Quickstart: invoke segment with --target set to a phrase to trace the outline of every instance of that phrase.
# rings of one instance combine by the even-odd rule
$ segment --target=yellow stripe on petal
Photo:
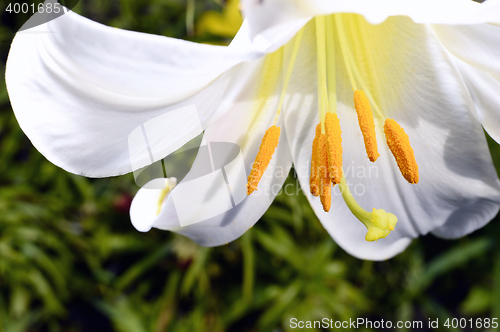
[[[167,187],[163,189],[158,200],[157,205],[157,209],[156,213],[157,217],[160,213],[163,205],[164,198],[165,199],[170,192],[170,188],[168,187]]]
[[[321,134],[321,123],[319,123],[316,128],[316,132],[315,137],[313,141],[311,161],[310,182],[310,191],[313,196],[319,196],[320,192],[319,183],[320,185],[320,175],[319,168],[320,164],[319,157],[319,142]]]
[[[325,117],[325,129],[327,141],[329,170],[329,175],[334,186],[339,183],[342,176],[343,176],[342,165],[342,146],[341,129],[338,117],[335,113],[327,113]]]
[[[177,183],[177,179],[174,177],[172,177],[165,180],[165,187],[161,192],[158,199],[157,206],[157,211],[156,215],[159,215],[163,206],[163,203],[170,193],[173,190]]]
[[[278,144],[280,135],[280,128],[274,125],[269,128],[266,132],[262,140],[259,151],[256,157],[250,174],[248,178],[247,189],[247,195],[253,194],[253,191],[257,190],[259,183],[271,160],[275,150]]]
[[[415,158],[414,152],[410,144],[409,138],[401,126],[393,119],[386,119],[384,126],[384,131],[388,145],[392,153],[403,176],[409,183],[414,184],[418,183],[419,180],[418,165]]]
[[[375,126],[372,111],[368,100],[365,94],[362,90],[356,90],[354,94],[355,109],[357,113],[359,125],[363,135],[366,152],[368,157],[370,161],[375,162],[380,155],[378,151],[376,136],[375,131]]]

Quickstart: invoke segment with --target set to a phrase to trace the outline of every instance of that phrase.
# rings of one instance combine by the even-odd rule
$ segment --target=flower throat
[[[396,120],[385,118],[366,85],[358,69],[349,47],[342,22],[342,13],[327,16],[315,16],[317,62],[318,121],[312,146],[310,178],[310,191],[313,196],[319,196],[324,211],[329,212],[332,200],[331,193],[332,187],[338,185],[343,198],[348,208],[367,228],[366,241],[374,241],[386,237],[394,228],[397,222],[396,216],[381,209],[373,208],[372,212],[366,211],[357,203],[349,189],[342,167],[342,142],[340,121],[337,112],[335,41],[337,37],[343,60],[354,94],[354,106],[368,159],[375,163],[379,156],[376,132],[376,125],[383,125],[383,131],[387,144],[404,178],[413,185],[419,182],[418,166],[408,136]],[[258,185],[271,160],[279,141],[280,129],[277,124],[302,38],[304,28],[294,37],[293,47],[273,125],[266,131],[248,179],[247,188],[248,196],[258,189]],[[268,75],[266,68],[275,55],[283,56],[282,48],[266,57],[263,76]]]

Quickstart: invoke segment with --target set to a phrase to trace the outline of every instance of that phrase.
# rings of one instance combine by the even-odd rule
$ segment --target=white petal
[[[409,0],[405,1],[397,0],[380,0],[376,1],[368,0],[333,1],[329,0],[266,0],[262,1],[244,0],[244,13],[250,24],[252,35],[262,34],[268,29],[300,20],[309,19],[314,16],[335,13],[354,13],[362,15],[372,24],[378,24],[392,16],[409,16],[417,23],[469,24],[491,22],[500,23],[500,1],[490,0],[480,5],[472,1],[466,0]]]
[[[111,28],[91,21],[72,12],[68,13],[54,20],[17,34],[11,46],[6,71],[7,87],[12,105],[21,127],[39,151],[55,164],[71,172],[93,177],[101,177],[127,173],[141,165],[131,166],[128,145],[129,135],[146,122],[171,111],[187,106],[196,106],[201,124],[206,127],[205,121],[217,110],[223,99],[227,102],[228,96],[241,87],[239,81],[244,81],[246,77],[234,77],[230,72],[236,64],[261,57],[266,51],[251,43],[244,44],[249,39],[242,36],[238,38],[239,47],[223,47],[192,43],[186,41]],[[194,125],[186,122],[184,118],[173,116],[163,125],[163,132],[174,130],[190,131]],[[164,153],[172,152],[185,142],[160,142]]]
[[[478,117],[486,130],[498,143],[500,141],[500,61],[498,61],[500,54],[500,27],[492,25],[484,24],[485,25],[467,26],[452,26],[434,25],[433,28],[443,44],[451,54],[455,57],[455,61],[469,90],[474,102]]]
[[[297,1],[283,0],[267,0],[261,1],[247,0],[243,0],[243,12],[245,17],[248,22],[251,35],[253,37],[263,33],[265,34],[267,30],[271,30],[276,27],[284,26],[298,21],[305,20],[304,24],[316,14],[302,0]]]
[[[160,200],[163,195],[163,190],[153,189],[141,188],[134,197],[130,209],[130,216],[132,224],[138,231],[145,232],[149,231],[157,216]],[[156,179],[151,181],[158,183],[159,181],[164,187],[173,188],[176,184],[176,178],[171,178],[169,179]]]
[[[359,31],[353,27],[359,18],[346,17],[345,22],[353,35],[348,36],[362,76],[386,117],[393,118],[400,123],[410,138],[419,167],[420,181],[416,186],[406,183],[386,145],[381,122],[377,126],[378,147],[381,155],[375,164],[367,159],[352,99],[352,92],[338,43],[336,49],[338,112],[342,129],[344,170],[352,192],[362,207],[369,211],[373,208],[381,208],[396,215],[399,220],[395,230],[386,238],[373,243],[365,242],[366,228],[350,213],[337,190],[334,191],[330,213],[323,212],[318,199],[308,193],[308,185],[312,143],[315,127],[318,122],[316,96],[314,28],[306,29],[297,64],[292,81],[301,83],[290,85],[285,124],[294,162],[301,184],[318,216],[329,233],[342,248],[354,256],[374,260],[388,259],[400,252],[418,235],[436,231],[440,236],[457,237],[470,232],[486,224],[498,210],[500,199],[500,187],[482,130],[473,113],[473,103],[458,71],[429,27],[413,24],[409,18],[392,18],[380,25],[374,26],[358,21]]]
[[[444,225],[433,230],[432,234],[445,239],[454,239],[459,238],[476,230],[484,226],[497,215],[499,208],[498,201],[493,199],[490,200],[486,199],[478,199],[477,201],[463,209],[460,209],[450,215],[447,221]]]
[[[229,47],[239,49],[240,51],[245,50],[252,50],[259,51],[263,53],[268,53],[273,52],[285,44],[310,20],[307,18],[295,21],[291,21],[286,24],[277,25],[256,35],[251,34],[251,28],[248,20],[244,21],[238,33],[232,41]]]
[[[500,77],[500,64],[498,60],[500,53],[500,26],[488,24],[482,24],[473,26],[461,25],[457,26],[435,25],[432,26],[437,35],[443,44],[454,56],[468,64],[494,76]]]
[[[291,168],[291,160],[285,132],[282,128],[279,144],[274,154],[270,164],[259,185],[259,189],[250,196],[244,196],[242,201],[226,211],[201,222],[181,227],[181,217],[186,204],[178,204],[174,199],[182,185],[188,184],[194,180],[188,181],[182,180],[165,202],[159,216],[155,219],[153,227],[166,230],[171,230],[189,237],[203,246],[215,246],[225,244],[239,237],[257,222],[268,208],[281,188]],[[245,191],[246,179],[250,171],[265,131],[271,126],[276,110],[278,95],[274,94],[267,102],[264,110],[258,112],[252,111],[255,98],[255,89],[261,78],[259,74],[262,60],[256,62],[245,64],[245,68],[254,74],[253,80],[247,86],[238,97],[238,102],[230,108],[229,112],[215,123],[211,124],[205,132],[205,140],[211,144],[218,142],[232,142],[240,146],[244,164],[243,182],[238,188],[231,188],[233,200],[237,200],[234,193],[240,190],[242,184]],[[193,191],[192,201],[196,200],[194,196],[208,191],[216,196],[222,195],[227,188],[213,187],[213,183],[202,183],[197,192]],[[190,208],[195,211],[200,211],[201,207],[197,204],[191,203]],[[211,197],[211,201],[224,200],[224,197]],[[190,203],[190,197],[183,197],[183,203]],[[224,206],[214,206],[215,211]],[[202,161],[199,154],[196,163],[198,159]]]

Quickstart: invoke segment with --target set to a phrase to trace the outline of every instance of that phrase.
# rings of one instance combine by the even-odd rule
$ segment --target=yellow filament
[[[274,125],[273,124],[266,132],[263,138],[260,146],[259,151],[256,157],[250,174],[248,178],[247,189],[247,195],[249,195],[258,188],[259,183],[271,160],[278,143],[280,135],[280,128]]]
[[[365,240],[370,242],[385,238],[395,227],[398,220],[394,214],[388,213],[382,209],[375,209],[375,207],[371,213],[365,210],[357,203],[349,189],[348,184],[343,176],[339,185],[343,199],[348,207],[355,217],[363,223],[367,229],[367,233],[365,237]]]
[[[318,101],[319,99],[318,107],[319,119],[322,124],[322,133],[325,134],[324,127],[324,119],[326,114],[329,110],[328,94],[327,83],[327,74],[326,51],[325,21],[325,16],[317,16],[315,20],[316,24],[317,58],[317,67],[318,89]]]
[[[320,185],[320,172],[319,167],[321,163],[319,161],[319,141],[321,134],[321,122],[316,127],[316,132],[315,137],[313,141],[312,152],[311,162],[310,181],[310,191],[313,196],[319,196],[320,192],[319,183]]]
[[[352,32],[358,35],[361,41],[364,45],[370,37],[366,35],[366,28],[365,24],[361,24],[359,17],[356,22],[352,27]],[[368,98],[372,104],[376,112],[381,119],[385,119],[377,104],[372,96],[371,91],[373,90],[367,88],[356,67],[355,66],[354,71],[358,73],[359,78],[361,82],[362,87],[366,92]],[[375,65],[373,61],[374,57],[370,56],[366,57],[365,56],[367,65],[372,68],[375,68]],[[375,82],[378,82],[377,77],[375,77]],[[375,83],[375,89],[378,85],[378,83]],[[359,53],[359,48],[358,51]]]
[[[273,94],[281,72],[283,57],[283,48],[281,48],[276,51],[267,55],[263,65],[261,79],[259,83],[259,88],[257,96],[256,103],[254,106],[254,111],[260,111],[265,105]]]
[[[278,106],[277,111],[273,124],[276,125],[280,115],[282,108],[285,96],[293,70],[294,66],[298,53],[303,34],[303,29],[301,29],[295,37],[294,42],[293,48],[291,56],[290,61],[285,78],[280,98]]]
[[[337,95],[336,94],[336,70],[335,51],[334,42],[335,44],[334,35],[334,20],[332,15],[326,16],[326,36],[327,66],[328,88],[328,94],[330,110],[333,112],[336,112]]]
[[[318,167],[320,187],[320,200],[322,204],[324,211],[327,212],[330,210],[331,204],[331,182],[329,174],[328,159],[328,152],[326,138],[326,134],[321,134],[318,141]]]
[[[336,25],[342,52],[344,60],[348,74],[353,90],[357,90],[356,82],[355,81],[352,70],[350,61],[349,60],[350,55],[348,52],[348,43],[345,37],[344,29],[343,27],[341,14],[334,14],[336,19],[335,20]]]
[[[377,145],[375,130],[375,126],[373,116],[371,109],[370,104],[365,94],[362,90],[356,90],[354,94],[354,98],[355,108],[357,113],[359,125],[363,135],[366,152],[368,157],[370,161],[375,162],[379,156]]]
[[[361,86],[364,91],[366,91],[367,98],[374,107],[375,110],[378,117],[383,118],[385,118],[384,117],[381,111],[370,92],[365,83],[359,72],[359,71],[355,63],[354,64],[354,60],[351,56],[350,60],[353,66],[353,70],[356,77],[360,83]],[[350,52],[349,49],[348,52]]]
[[[409,183],[414,184],[418,183],[419,180],[418,165],[415,158],[414,152],[410,144],[409,138],[401,126],[393,119],[386,119],[384,126],[384,131],[388,145],[392,153],[403,176]]]
[[[363,135],[366,150],[368,157],[372,162],[376,161],[379,155],[377,145],[375,131],[375,126],[372,112],[369,101],[363,90],[357,90],[354,74],[365,90],[366,88],[364,82],[356,66],[348,45],[345,35],[341,15],[339,14],[335,14],[338,34],[345,63],[349,78],[351,82],[352,86],[355,91],[354,96],[355,107],[357,112],[359,125]],[[377,114],[382,117],[382,114],[376,105]],[[374,102],[370,94],[370,99]]]
[[[338,117],[335,113],[327,113],[325,119],[325,127],[328,151],[329,174],[331,181],[334,186],[339,183],[342,176],[343,176],[342,165],[342,146],[341,129]]]
[[[283,59],[283,46],[276,51],[266,55],[262,69],[256,97],[252,107],[251,116],[249,120],[249,128],[241,144],[243,147],[248,143],[247,139],[253,136],[254,131],[258,130],[259,126],[254,125],[256,124],[265,121],[265,117],[269,114],[268,112],[274,109],[274,103],[271,102],[281,75]]]
[[[370,102],[373,106],[375,110],[377,115],[381,118],[383,118],[383,115],[380,109],[372,96],[359,71],[353,56],[352,55],[350,48],[347,43],[346,41],[344,46],[343,44],[343,51],[350,64],[354,78],[360,83],[362,90],[364,90]]]

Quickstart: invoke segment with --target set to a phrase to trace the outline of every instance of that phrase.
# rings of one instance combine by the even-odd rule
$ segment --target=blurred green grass
[[[500,317],[500,249],[497,243],[500,232],[497,218],[480,231],[456,241],[445,241],[429,236],[417,240],[402,254],[387,262],[360,261],[348,255],[336,245],[320,224],[303,195],[279,196],[258,224],[239,239],[225,246],[214,248],[203,248],[180,236],[157,230],[139,234],[130,223],[127,210],[137,189],[131,175],[105,179],[89,179],[70,174],[54,166],[36,151],[20,129],[10,107],[3,79],[0,92],[0,331],[285,331],[290,331],[289,319],[295,317],[300,320],[320,320],[325,317],[337,320],[362,317],[374,320],[419,320],[425,323],[428,319]],[[116,27],[209,43],[228,44],[237,18],[234,9],[224,12],[224,1],[136,0],[107,1],[81,0],[75,10],[89,18]],[[24,18],[20,16],[15,20],[2,18],[0,52],[5,62],[10,41]],[[500,146],[488,139],[495,162],[500,161]],[[222,29],[214,22],[220,19],[231,23],[232,28]],[[292,172],[287,182],[297,185]]]

